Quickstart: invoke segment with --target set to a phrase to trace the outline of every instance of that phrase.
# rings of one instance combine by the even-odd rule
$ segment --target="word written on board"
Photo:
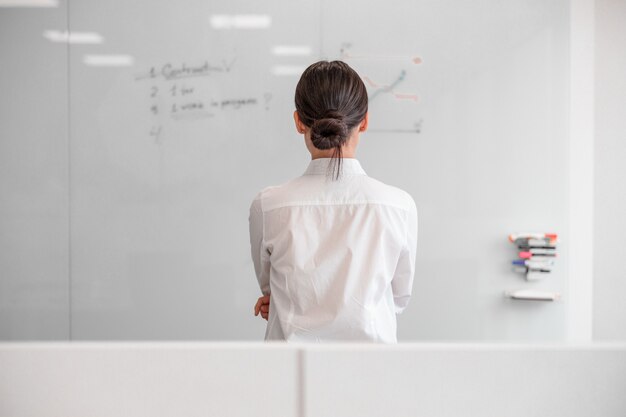
[[[226,98],[222,99],[201,94],[200,90],[197,86],[189,85],[186,83],[174,83],[164,88],[153,84],[150,88],[149,96],[151,100],[149,111],[155,116],[162,114],[168,114],[174,119],[184,118],[186,114],[199,112],[208,117],[215,115],[210,110],[240,109],[244,107],[258,104],[259,100],[255,97],[233,98]]]
[[[152,79],[161,78],[167,80],[174,80],[183,78],[204,77],[210,76],[217,73],[229,73],[232,69],[235,61],[234,59],[229,62],[223,61],[218,64],[213,64],[206,60],[199,64],[195,65],[188,65],[187,63],[183,63],[176,65],[168,62],[160,66],[151,66],[147,71],[136,76],[134,80]]]
[[[206,60],[192,65],[185,63],[175,64],[168,62],[158,66],[151,66],[145,71],[135,76],[135,81],[147,86],[146,94],[148,101],[148,106],[147,110],[152,118],[152,126],[149,131],[149,135],[154,138],[156,142],[160,142],[164,124],[174,121],[189,121],[214,118],[219,112],[228,112],[258,106],[264,103],[265,110],[269,110],[270,93],[266,93],[260,98],[248,96],[227,95],[222,91],[215,91],[215,82],[208,82],[210,78],[218,77],[230,73],[235,61],[225,62],[215,64]],[[220,81],[219,85],[229,85]]]

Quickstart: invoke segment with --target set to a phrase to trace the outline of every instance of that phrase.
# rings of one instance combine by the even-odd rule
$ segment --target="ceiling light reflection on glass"
[[[212,28],[220,30],[225,29],[268,29],[271,25],[271,16],[269,15],[241,14],[243,15],[210,15],[210,23]]]
[[[93,66],[112,67],[119,67],[132,66],[134,63],[134,57],[127,55],[85,55],[83,58],[83,62],[87,65]]]
[[[312,51],[311,46],[301,45],[277,45],[272,48],[272,54],[279,56],[307,56],[311,55]]]
[[[58,0],[0,0],[0,7],[58,7]]]
[[[48,30],[43,33],[43,37],[53,42],[58,42],[74,44],[99,44],[103,43],[104,39],[100,34],[93,32],[71,32],[52,30]]]

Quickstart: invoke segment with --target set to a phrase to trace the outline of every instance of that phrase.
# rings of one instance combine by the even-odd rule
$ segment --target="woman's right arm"
[[[257,279],[262,293],[265,295],[270,295],[270,282],[269,278],[270,266],[269,254],[264,244],[263,227],[263,214],[261,204],[261,200],[258,196],[252,203],[250,208],[249,223],[251,253]]]

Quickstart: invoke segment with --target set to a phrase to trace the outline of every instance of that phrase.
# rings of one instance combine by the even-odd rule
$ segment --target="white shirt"
[[[397,343],[395,316],[404,310],[411,296],[415,265],[417,237],[417,212],[414,200],[407,192],[369,177],[355,158],[342,158],[342,175],[337,182],[327,175],[330,158],[313,159],[304,174],[282,185],[263,189],[251,204],[249,222],[252,257],[258,282],[264,295],[270,294],[270,305],[265,340],[316,342],[347,340]]]

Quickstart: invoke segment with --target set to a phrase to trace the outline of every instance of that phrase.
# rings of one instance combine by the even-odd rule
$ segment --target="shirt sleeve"
[[[391,282],[396,314],[401,314],[407,306],[411,296],[415,270],[415,266],[418,226],[417,223],[417,209],[414,201],[411,196],[411,207],[407,213],[406,232],[406,241],[400,255],[394,276]]]
[[[252,203],[250,208],[249,223],[249,229],[251,250],[251,254],[257,279],[262,293],[265,295],[270,295],[270,262],[269,253],[264,245],[263,226],[263,215],[260,198],[257,196]]]

